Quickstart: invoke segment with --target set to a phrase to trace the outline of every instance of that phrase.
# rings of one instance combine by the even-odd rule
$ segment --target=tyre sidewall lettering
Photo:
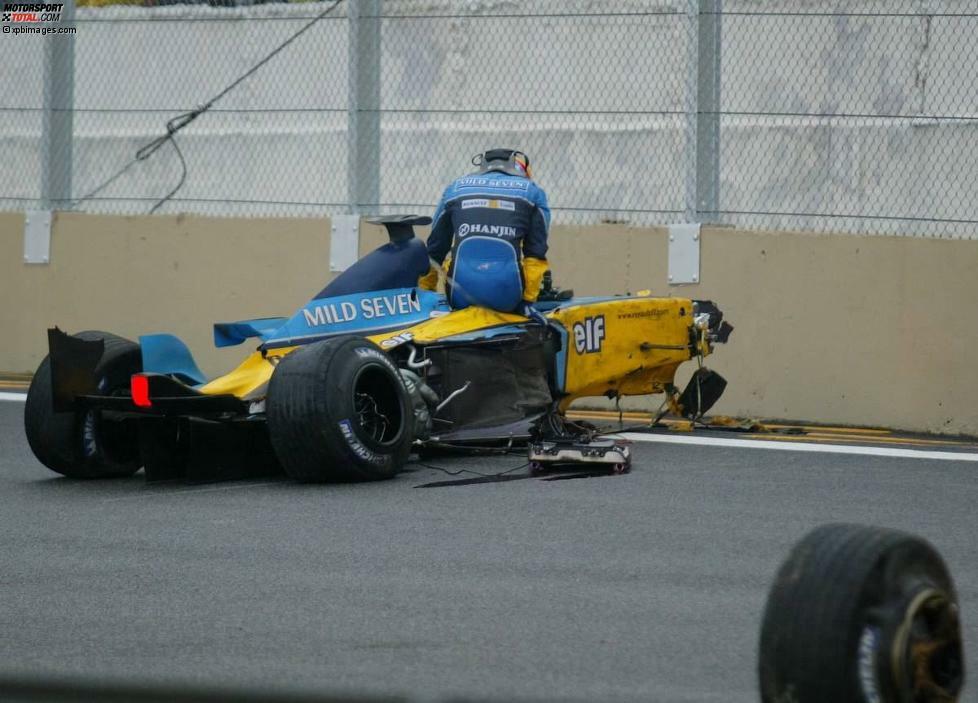
[[[98,429],[98,419],[96,411],[92,410],[83,411],[81,418],[80,436],[81,444],[81,451],[86,460],[94,460],[99,454]]]
[[[355,348],[355,352],[360,358],[367,359],[371,359],[377,361],[388,369],[394,377],[399,378],[399,371],[387,354],[377,348],[361,346]]]
[[[882,699],[879,692],[877,669],[878,654],[880,642],[880,632],[878,627],[868,626],[863,629],[858,645],[857,669],[860,686],[866,703],[881,703]]]
[[[349,419],[344,419],[337,423],[341,435],[348,448],[358,457],[363,460],[380,467],[385,466],[388,462],[388,457],[377,454],[366,447],[358,438],[354,428],[354,423]]]

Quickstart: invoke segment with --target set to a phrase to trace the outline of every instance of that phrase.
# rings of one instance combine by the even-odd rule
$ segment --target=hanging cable
[[[182,170],[180,179],[175,187],[162,198],[151,208],[150,213],[154,212],[173,197],[185,184],[188,173],[186,162],[175,140],[176,134],[210,109],[220,100],[260,69],[317,23],[330,13],[345,0],[334,0],[329,6],[313,18],[235,80],[208,101],[195,109],[172,118],[166,124],[166,133],[156,138],[139,149],[133,159],[94,189],[71,203],[72,208],[95,196],[117,180],[138,162],[146,160],[168,142],[172,144],[180,161]]]
[[[450,476],[458,476],[464,474],[470,474],[481,477],[488,478],[494,478],[507,475],[518,470],[529,466],[529,462],[525,462],[521,464],[499,472],[491,473],[486,473],[468,469],[451,470],[444,467],[430,464],[420,461],[410,461],[409,465],[415,465],[430,469],[439,471]]]

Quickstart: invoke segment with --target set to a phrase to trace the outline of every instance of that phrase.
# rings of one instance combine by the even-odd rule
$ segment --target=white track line
[[[968,453],[948,451],[937,451],[882,447],[854,446],[849,445],[742,439],[733,439],[710,437],[682,436],[659,434],[644,434],[628,432],[610,435],[637,442],[668,443],[720,447],[729,447],[786,451],[828,453],[937,460],[978,462],[978,453]]]
[[[776,450],[785,451],[827,453],[954,461],[963,461],[978,462],[978,453],[972,453],[880,447],[857,446],[819,443],[787,442],[747,439],[731,439],[725,438],[631,433],[627,432],[604,435],[619,437],[632,441],[639,442],[682,444],[704,446]],[[0,401],[24,402],[27,394],[0,392]]]

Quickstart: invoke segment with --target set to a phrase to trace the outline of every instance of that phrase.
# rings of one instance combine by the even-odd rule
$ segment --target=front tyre
[[[272,445],[287,474],[296,480],[310,482],[328,482],[381,480],[392,478],[407,459],[413,439],[411,428],[413,417],[409,395],[397,367],[379,347],[360,337],[342,336],[303,346],[284,357],[277,366],[268,386],[266,416]]]
[[[29,445],[40,462],[53,471],[71,478],[108,478],[129,476],[140,468],[137,440],[123,419],[114,413],[91,409],[82,409],[66,412],[54,412],[52,393],[52,376],[49,356],[45,357],[34,375],[28,391],[25,407],[25,431]],[[95,370],[98,393],[109,395],[128,389],[132,374],[140,372],[142,368],[140,347],[133,342],[106,332],[84,331],[73,336],[88,341],[104,341],[104,352]]]
[[[781,568],[768,596],[760,637],[759,671],[762,700],[766,703],[789,701],[800,703],[950,703],[958,700],[964,681],[964,662],[957,601],[952,580],[939,554],[929,543],[915,536],[891,530],[860,525],[834,524],[816,528],[797,544]]]

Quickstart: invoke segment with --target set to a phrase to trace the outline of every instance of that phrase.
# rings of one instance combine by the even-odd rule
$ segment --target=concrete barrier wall
[[[555,227],[551,236],[551,262],[558,284],[585,295],[652,289],[656,294],[714,299],[737,328],[729,344],[708,361],[729,380],[728,392],[714,409],[718,413],[978,435],[978,375],[974,364],[978,347],[978,244],[972,241],[741,231],[710,227],[703,231],[701,285],[667,286],[667,231],[604,225],[592,227]],[[212,349],[211,322],[290,313],[329,280],[329,221],[318,219],[214,219],[186,216],[131,217],[59,214],[54,222],[50,266],[23,264],[23,217],[0,213],[0,325],[5,339],[0,351],[0,372],[31,372],[45,355],[45,328],[55,323],[68,331],[104,329],[132,337],[148,332],[171,331],[188,341],[206,373],[228,370],[242,357],[242,348]],[[362,226],[361,254],[386,240],[379,227]]]
[[[208,219],[185,217],[119,217],[58,213],[53,225],[50,266],[23,264],[21,215],[0,214],[0,327],[5,335],[0,357],[0,370],[17,372],[33,370],[46,352],[45,328],[55,324],[68,331],[99,328],[133,338],[142,333],[166,331],[179,335],[189,343],[205,372],[217,373],[242,358],[241,349],[214,350],[211,322],[286,314],[319,290],[328,277],[329,222],[324,220]]]

